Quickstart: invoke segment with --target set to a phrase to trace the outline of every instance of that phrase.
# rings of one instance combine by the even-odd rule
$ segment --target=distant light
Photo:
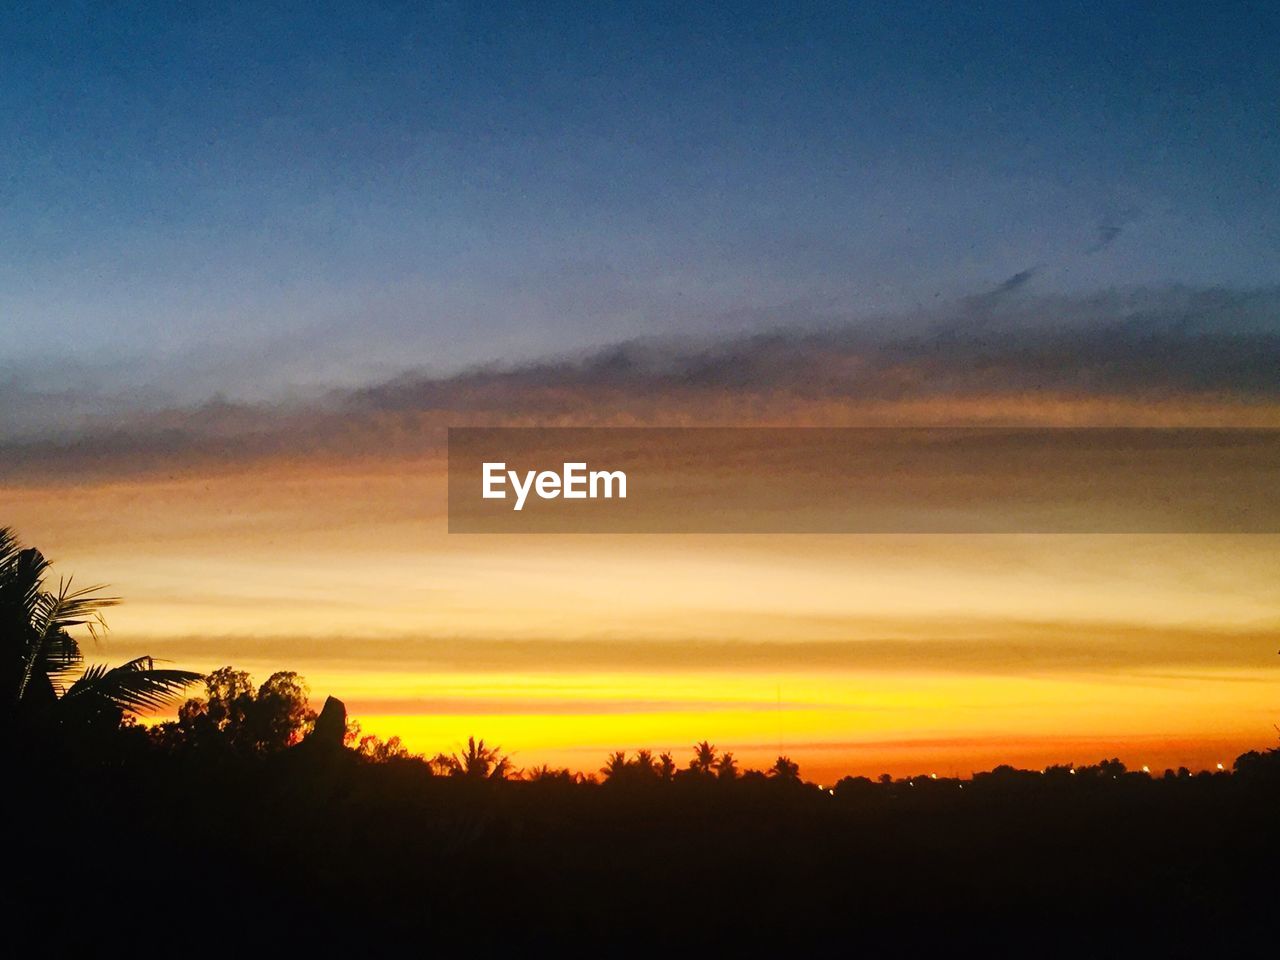
[[[1220,771],[1224,770],[1224,767],[1222,763],[1218,763],[1216,768]]]
[[[834,789],[828,789],[828,794],[834,796]]]
[[[935,779],[934,780],[938,779],[938,775],[935,773],[931,773],[933,774],[930,774],[931,779]]]
[[[1141,768],[1144,773],[1150,773],[1150,769],[1149,766],[1145,765]]]
[[[1074,775],[1077,771],[1073,766],[1070,770],[1070,774]]]

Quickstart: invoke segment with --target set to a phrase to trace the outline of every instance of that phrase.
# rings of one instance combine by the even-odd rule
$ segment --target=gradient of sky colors
[[[107,581],[123,596],[103,658],[149,652],[197,667],[298,668],[318,693],[343,696],[365,726],[432,753],[478,734],[516,752],[516,761],[595,769],[614,748],[682,749],[704,736],[758,764],[784,749],[810,774],[964,772],[1005,760],[1033,764],[1120,755],[1134,764],[1207,766],[1273,739],[1280,622],[1277,537],[990,537],[458,538],[445,535],[441,433],[448,424],[1179,424],[1280,426],[1280,19],[1274,4],[259,4],[229,11],[208,6],[8,5],[0,23],[0,518],[84,582]]]
[[[0,16],[0,185],[0,313],[6,324],[2,373],[119,390],[146,389],[191,401],[212,393],[276,397],[290,386],[357,382],[419,365],[444,373],[464,364],[544,355],[647,333],[716,332],[916,310],[1010,283],[1038,293],[1088,293],[1118,285],[1261,286],[1275,283],[1280,249],[1277,11],[1271,3],[906,4],[640,4],[264,3],[227,10],[219,5],[12,4]]]

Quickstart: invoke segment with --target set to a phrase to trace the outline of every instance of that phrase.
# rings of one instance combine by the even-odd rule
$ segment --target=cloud
[[[545,402],[577,391],[607,402],[617,393],[634,397],[694,391],[767,392],[845,400],[893,400],[972,393],[995,394],[1033,390],[1115,395],[1172,395],[1186,391],[1269,398],[1280,394],[1280,331],[1273,323],[1280,310],[1280,289],[1247,293],[1174,290],[1030,302],[992,315],[979,331],[964,326],[965,306],[932,321],[896,324],[897,336],[848,325],[805,330],[785,329],[713,342],[631,341],[583,356],[506,368],[488,368],[446,379],[404,377],[352,393],[346,401],[354,409],[405,410],[468,406],[493,410]],[[1013,276],[982,297],[994,308],[1007,293],[1020,289],[1036,273],[1034,267]]]
[[[1116,212],[1110,217],[1099,224],[1097,240],[1084,251],[1089,256],[1103,251],[1118,239],[1127,225],[1135,220],[1139,214],[1139,210],[1135,207],[1127,207]]]
[[[1086,253],[1091,255],[1099,252],[1103,250],[1115,241],[1123,231],[1123,227],[1119,224],[1104,224],[1099,227],[1099,233],[1097,241],[1092,245],[1086,249]]]
[[[1224,682],[1258,679],[1256,671],[1280,669],[1274,650],[1280,643],[1280,626],[1271,625],[1250,629],[1181,628],[1103,622],[978,620],[952,617],[944,623],[918,618],[895,625],[884,637],[849,640],[757,641],[734,636],[723,639],[524,639],[389,637],[290,637],[286,636],[150,637],[142,644],[116,634],[112,643],[122,654],[144,646],[157,656],[195,663],[256,663],[268,649],[273,662],[303,660],[314,669],[503,673],[542,674],[609,672],[660,673],[674,669],[696,672],[785,674],[801,661],[806,669],[834,673],[915,673],[921,671],[983,675],[1125,674],[1158,683],[1207,677]]]
[[[398,455],[441,444],[445,425],[606,423],[640,425],[783,423],[852,424],[919,422],[1087,422],[1090,415],[1121,423],[1147,409],[1176,422],[1179,406],[1213,407],[1204,416],[1222,426],[1251,406],[1280,404],[1280,288],[1249,291],[1180,288],[1109,292],[1088,297],[1031,299],[1009,296],[1029,283],[1035,268],[1014,275],[987,293],[977,314],[972,300],[947,310],[870,324],[832,324],[723,338],[632,340],[583,354],[505,366],[491,365],[444,377],[411,372],[357,389],[333,391],[286,403],[245,404],[218,399],[190,407],[95,407],[93,395],[39,396],[16,379],[0,386],[9,416],[0,422],[0,477],[39,471],[193,468],[237,459]],[[1066,418],[1054,413],[1054,404],[1077,404]],[[1018,398],[1018,409],[1000,398]]]
[[[1017,290],[1026,285],[1036,274],[1040,267],[1031,267],[1014,274],[996,287],[989,295],[1003,295]]]
[[[973,326],[987,321],[992,311],[1006,300],[1026,286],[1042,270],[1041,266],[1037,265],[1019,271],[986,291],[964,298],[961,302],[961,309],[956,316],[948,318],[942,329],[954,330]]]
[[[668,712],[674,709],[684,712],[710,712],[729,711],[760,712],[799,709],[792,705],[780,706],[773,700],[693,699],[655,699],[605,698],[575,695],[554,698],[465,696],[409,697],[349,699],[345,703],[352,713],[449,716],[483,716],[506,715],[526,716],[627,715]],[[822,704],[805,704],[808,709],[827,706]]]

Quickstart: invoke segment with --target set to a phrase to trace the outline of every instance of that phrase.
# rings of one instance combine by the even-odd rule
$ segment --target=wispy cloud
[[[1100,252],[1110,245],[1119,237],[1123,230],[1121,224],[1109,223],[1100,226],[1097,241],[1085,250],[1087,254],[1094,254]]]
[[[673,671],[786,674],[801,657],[805,669],[839,673],[952,673],[994,675],[1121,674],[1153,680],[1201,678],[1211,668],[1214,680],[1232,681],[1231,670],[1280,669],[1274,650],[1280,643],[1280,624],[1261,625],[1255,629],[1176,628],[1105,622],[977,620],[954,616],[943,623],[920,617],[892,625],[884,637],[849,640],[761,641],[729,636],[722,640],[591,639],[490,639],[482,637],[337,637],[326,639],[284,636],[148,637],[144,644],[157,655],[198,662],[253,662],[268,648],[276,659],[302,658],[318,667],[376,670],[395,663],[396,670],[548,674],[622,671],[643,673]],[[127,638],[117,637],[114,642],[128,644]]]
[[[1086,254],[1091,255],[1101,252],[1113,244],[1120,236],[1128,225],[1136,219],[1139,214],[1137,207],[1127,207],[1115,212],[1112,216],[1103,220],[1098,226],[1098,233],[1095,242],[1085,249]]]
[[[1029,299],[1015,296],[1035,274],[1034,268],[1017,273],[988,293],[978,314],[971,302],[931,315],[904,317],[900,324],[830,324],[725,338],[633,340],[588,353],[514,365],[481,367],[444,377],[412,372],[358,389],[335,391],[288,403],[246,404],[217,399],[195,406],[166,408],[135,401],[120,409],[96,402],[101,392],[45,394],[16,379],[2,386],[7,416],[0,425],[0,474],[75,464],[83,468],[147,470],[244,458],[386,454],[440,443],[445,425],[593,423],[646,424],[789,422],[835,425],[895,421],[891,410],[913,408],[915,420],[991,422],[1002,418],[1054,422],[1054,404],[1119,403],[1107,422],[1123,421],[1140,404],[1173,418],[1181,405],[1226,404],[1208,419],[1230,426],[1231,407],[1280,404],[1280,289],[1239,292],[1213,289],[1116,292],[1081,298]],[[1016,415],[1000,398],[1020,398],[1028,410]],[[1088,413],[1072,412],[1069,423],[1087,422]]]

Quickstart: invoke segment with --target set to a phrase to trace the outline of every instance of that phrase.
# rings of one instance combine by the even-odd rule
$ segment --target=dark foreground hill
[[[654,948],[709,951],[821,949],[915,956],[940,951],[1001,955],[1255,956],[1274,940],[1280,788],[1266,763],[1242,773],[1158,778],[1091,768],[1089,776],[1004,770],[969,781],[842,781],[834,794],[800,782],[684,776],[668,782],[495,781],[433,775],[429,765],[402,757],[378,764],[348,749],[294,749],[253,759],[144,751],[100,754],[88,764],[40,750],[9,754],[5,852],[22,880],[6,898],[9,929],[40,930],[65,947],[98,948],[119,936],[142,936],[165,951],[257,955],[313,948],[359,955],[524,951],[540,945],[572,952],[628,953]]]

